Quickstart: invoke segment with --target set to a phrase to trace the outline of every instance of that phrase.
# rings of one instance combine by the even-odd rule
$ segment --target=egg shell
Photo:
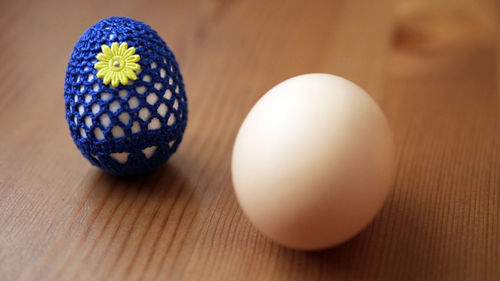
[[[86,31],[76,43],[67,66],[64,93],[66,112],[66,119],[75,145],[90,162],[108,172],[119,175],[135,175],[147,172],[163,164],[177,149],[182,139],[187,123],[188,111],[183,79],[174,55],[157,33],[145,23],[128,18],[112,17],[100,21]],[[115,86],[104,83],[104,79],[97,77],[98,70],[94,66],[98,62],[97,55],[103,51],[102,45],[110,46],[114,43],[120,44],[127,43],[129,48],[135,48],[135,54],[140,56],[139,62],[140,70],[136,71],[137,80],[129,79],[127,84]]]
[[[392,132],[382,111],[366,92],[353,83],[340,77],[327,74],[306,74],[289,79],[275,86],[257,102],[245,119],[238,133],[234,146],[232,158],[232,177],[236,196],[246,216],[263,234],[278,243],[291,248],[312,250],[328,248],[343,242],[360,232],[375,216],[383,204],[394,178],[395,162],[395,152]]]

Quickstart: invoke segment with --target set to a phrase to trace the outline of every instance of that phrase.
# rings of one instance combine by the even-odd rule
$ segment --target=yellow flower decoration
[[[140,70],[140,65],[136,63],[140,60],[140,56],[135,53],[136,49],[133,47],[128,48],[128,43],[123,43],[119,46],[117,42],[113,42],[110,49],[110,47],[106,45],[101,45],[102,52],[97,55],[98,62],[94,66],[95,70],[99,70],[96,76],[99,78],[104,78],[103,82],[106,86],[111,82],[112,87],[117,87],[120,83],[123,85],[127,85],[129,79],[136,80],[137,78],[135,71]]]

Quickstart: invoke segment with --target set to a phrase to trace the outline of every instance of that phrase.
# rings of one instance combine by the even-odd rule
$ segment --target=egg
[[[353,83],[343,78],[328,74],[306,74],[291,78],[275,86],[256,103],[246,117],[237,135],[233,150],[231,168],[235,194],[244,213],[255,227],[272,240],[286,247],[305,250],[317,250],[332,247],[349,239],[358,233],[370,223],[380,209],[389,191],[395,175],[395,150],[392,132],[382,111],[365,91]]]
[[[182,76],[174,55],[157,32],[145,23],[122,17],[110,17],[102,20],[89,28],[76,43],[67,66],[64,91],[66,118],[73,141],[84,157],[92,164],[112,174],[129,176],[145,173],[165,163],[177,149],[182,139],[187,122],[187,103]]]

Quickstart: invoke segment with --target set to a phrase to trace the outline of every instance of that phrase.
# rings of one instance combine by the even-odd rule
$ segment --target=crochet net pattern
[[[179,146],[187,123],[188,111],[183,81],[176,59],[166,44],[152,28],[144,23],[127,18],[111,17],[100,21],[86,31],[76,43],[67,67],[64,91],[67,122],[74,142],[83,155],[93,164],[112,174],[123,175],[132,175],[141,174],[157,167],[166,162]],[[115,88],[110,84],[104,85],[102,79],[96,77],[97,70],[93,68],[103,44],[110,46],[114,42],[127,42],[129,47],[136,47],[136,54],[140,55],[139,65],[141,69],[136,72],[137,80],[129,80],[127,85],[119,85]]]

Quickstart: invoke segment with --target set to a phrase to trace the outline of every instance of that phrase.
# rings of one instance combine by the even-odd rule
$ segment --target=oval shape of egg
[[[343,78],[327,74],[308,74],[295,77],[280,83],[263,96],[251,110],[241,126],[235,142],[232,158],[232,174],[235,192],[241,207],[248,218],[262,233],[279,244],[296,249],[323,249],[342,243],[360,232],[375,216],[381,207],[393,181],[395,166],[395,153],[393,136],[384,114],[368,94],[355,84]]]
[[[122,17],[109,17],[98,22],[87,30],[76,43],[67,66],[64,91],[66,118],[73,141],[84,157],[92,164],[110,173],[123,176],[131,176],[146,173],[164,164],[180,145],[187,123],[188,108],[182,75],[174,55],[157,32],[145,23]]]

